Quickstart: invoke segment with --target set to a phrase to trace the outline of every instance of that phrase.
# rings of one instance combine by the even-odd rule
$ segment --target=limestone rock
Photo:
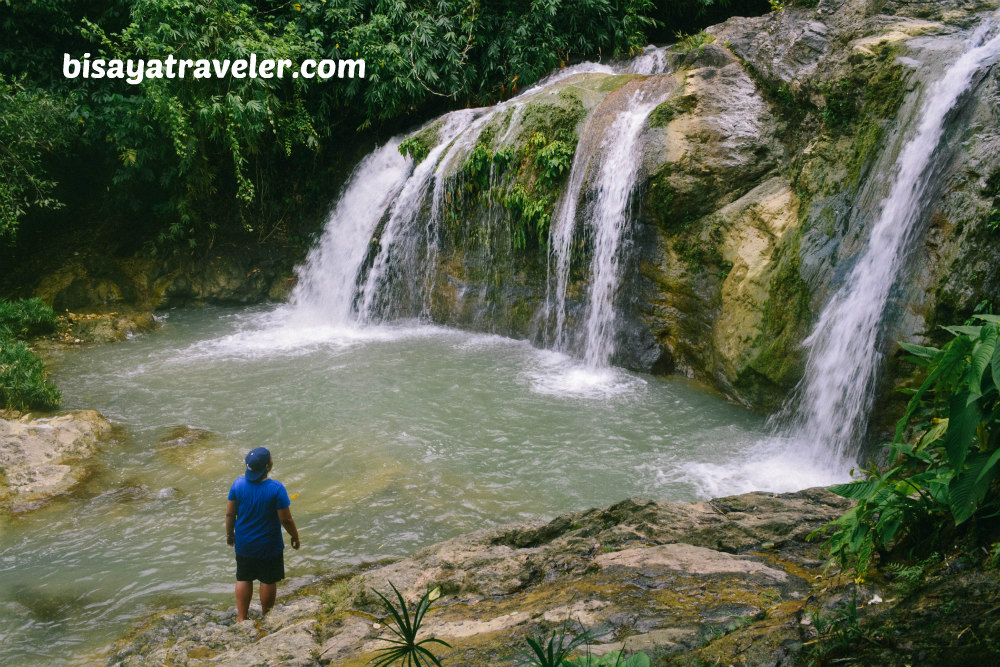
[[[253,665],[363,665],[385,644],[378,639],[389,636],[385,608],[370,589],[388,592],[391,581],[411,604],[430,587],[441,586],[443,596],[426,617],[422,637],[440,637],[455,648],[436,651],[445,664],[482,665],[514,662],[526,636],[545,634],[571,619],[572,627],[605,628],[590,648],[595,655],[625,647],[663,657],[694,649],[717,626],[748,623],[778,603],[801,605],[811,588],[807,577],[819,569],[814,546],[804,543],[805,534],[841,514],[848,502],[820,488],[793,494],[750,494],[698,503],[673,503],[634,499],[605,508],[567,514],[550,521],[492,527],[420,550],[411,558],[361,572],[328,587],[324,595],[281,601],[257,633],[248,633],[232,620],[232,612],[169,612],[115,647],[108,665],[154,665],[176,654],[190,665],[242,664]]]
[[[20,512],[37,507],[54,496],[70,491],[88,476],[88,468],[99,449],[112,435],[112,424],[94,410],[66,414],[48,418],[31,419],[29,415],[15,421],[0,420],[0,511]]]

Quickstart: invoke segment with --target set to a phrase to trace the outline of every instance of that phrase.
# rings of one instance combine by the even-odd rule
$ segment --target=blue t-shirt
[[[272,558],[281,555],[284,549],[281,526],[277,511],[290,506],[290,501],[284,486],[276,480],[268,479],[252,483],[243,476],[235,480],[229,492],[228,500],[237,501],[237,517],[235,527],[235,553],[240,556],[258,558]]]

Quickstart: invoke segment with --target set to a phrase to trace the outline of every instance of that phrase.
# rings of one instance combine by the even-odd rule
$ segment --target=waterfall
[[[412,171],[412,162],[404,159],[398,150],[399,140],[392,140],[365,157],[354,170],[328,218],[322,237],[308,255],[304,266],[299,269],[299,281],[289,298],[291,311],[298,320],[308,324],[346,324],[354,320],[353,311],[357,276],[368,254],[373,231]]]
[[[922,229],[934,183],[935,167],[943,157],[940,148],[948,116],[970,84],[982,63],[1000,52],[1000,35],[996,34],[997,16],[973,33],[968,48],[927,91],[918,115],[919,125],[913,137],[904,146],[895,164],[895,180],[881,207],[881,213],[871,230],[869,242],[839,289],[824,308],[811,335],[805,341],[808,352],[805,374],[797,390],[792,420],[786,432],[795,442],[809,442],[817,457],[825,460],[832,466],[847,467],[846,459],[857,450],[856,441],[864,435],[876,377],[882,358],[878,336],[892,289]]]
[[[639,169],[637,142],[650,112],[664,99],[662,95],[646,95],[642,89],[634,94],[625,111],[618,115],[604,140],[602,162],[598,178],[596,199],[588,216],[594,238],[590,291],[586,321],[586,335],[585,360],[589,366],[604,366],[608,364],[614,351],[615,321],[614,303],[621,281],[622,241],[628,224],[632,222],[631,209],[632,195]]]
[[[666,67],[665,49],[648,48],[637,60],[612,66],[598,63],[585,63],[558,70],[510,100],[489,108],[454,111],[435,121],[437,141],[419,165],[398,153],[400,138],[393,139],[366,157],[355,169],[329,217],[323,235],[299,271],[300,281],[290,297],[290,316],[303,324],[357,325],[399,316],[430,316],[440,251],[439,238],[450,181],[487,126],[502,111],[510,110],[505,129],[495,141],[497,147],[507,146],[516,138],[529,98],[551,94],[556,83],[580,74],[654,73]],[[637,143],[646,118],[661,98],[640,88],[609,125],[579,140],[567,194],[563,194],[555,225],[565,237],[557,240],[559,250],[552,255],[560,266],[558,331],[564,330],[566,281],[570,260],[569,246],[578,227],[576,213],[587,169],[592,162],[597,170],[594,205],[587,210],[586,223],[597,241],[591,269],[594,276],[587,312],[585,357],[590,365],[606,365],[612,356],[614,340],[614,300],[621,278],[619,269],[622,241],[630,216],[630,200],[638,172]],[[491,168],[490,185],[496,177]]]
[[[421,240],[425,240],[424,247],[429,247],[426,242],[428,226],[421,224],[420,215],[423,202],[430,184],[435,178],[439,159],[451,142],[471,125],[478,114],[476,110],[463,110],[448,114],[438,132],[439,142],[416,167],[394,202],[378,243],[379,249],[368,273],[360,287],[357,306],[359,318],[364,322],[388,316],[395,303],[402,301],[423,304],[422,291],[418,287],[424,282],[416,279],[419,274]]]
[[[594,129],[589,122],[580,140],[570,172],[568,185],[555,213],[550,235],[550,249],[555,279],[554,309],[556,318],[555,345],[558,350],[568,351],[570,344],[566,323],[566,301],[572,257],[572,242],[580,217],[590,230],[594,243],[590,272],[591,278],[585,319],[583,355],[587,364],[593,367],[607,366],[614,352],[615,324],[614,302],[621,283],[620,267],[624,235],[631,220],[631,199],[639,171],[638,146],[640,135],[649,114],[666,97],[661,93],[638,89],[625,107],[607,127]],[[579,208],[588,174],[593,178],[594,201],[580,212]],[[596,160],[599,167],[591,174],[592,165]],[[595,132],[601,133],[601,137],[593,138]]]

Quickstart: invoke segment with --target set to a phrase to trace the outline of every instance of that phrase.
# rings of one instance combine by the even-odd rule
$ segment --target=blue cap
[[[263,477],[267,471],[267,466],[271,460],[271,455],[268,449],[261,446],[250,451],[245,458],[246,466],[245,478],[251,481],[256,481]]]

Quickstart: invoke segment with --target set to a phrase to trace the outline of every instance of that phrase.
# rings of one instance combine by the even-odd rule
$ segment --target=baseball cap
[[[265,475],[267,469],[267,465],[271,460],[271,455],[268,449],[261,446],[250,451],[245,457],[246,467],[245,477],[250,481],[256,481]]]

